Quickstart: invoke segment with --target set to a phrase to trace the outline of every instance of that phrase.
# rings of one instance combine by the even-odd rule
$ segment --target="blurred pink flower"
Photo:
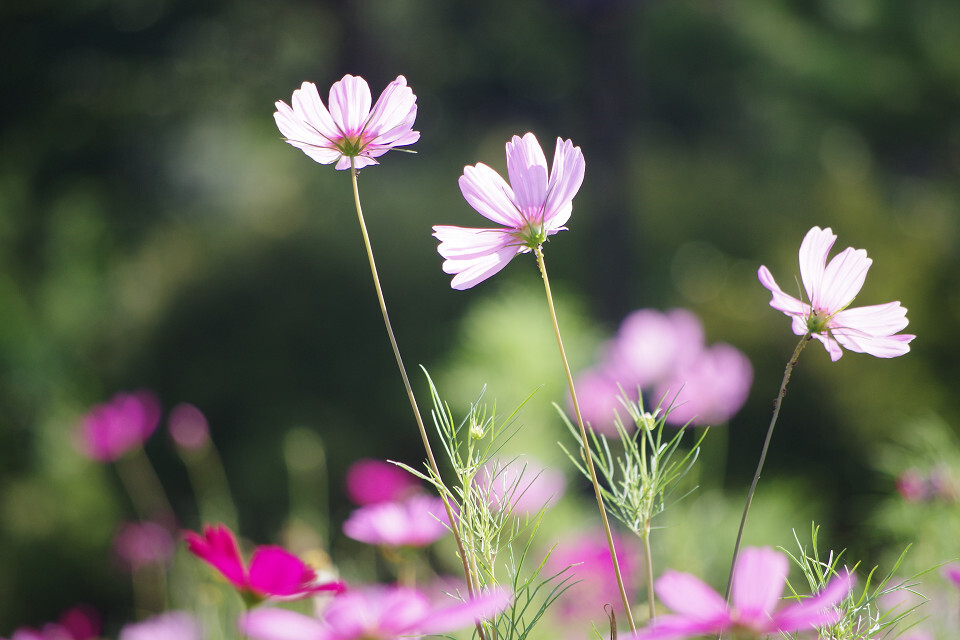
[[[684,425],[690,422],[697,425],[725,423],[739,410],[747,399],[752,382],[752,366],[744,353],[722,342],[706,347],[702,323],[696,315],[686,309],[672,309],[664,313],[654,309],[641,309],[631,313],[622,322],[616,336],[605,345],[600,364],[581,375],[578,385],[582,415],[597,432],[615,437],[614,410],[618,411],[629,433],[634,427],[620,401],[620,387],[636,402],[638,388],[644,389],[651,408],[662,402],[663,408],[672,407],[666,418],[667,424]]]
[[[655,391],[655,397],[662,398],[667,405],[672,407],[665,419],[668,424],[680,426],[690,423],[696,425],[721,424],[727,422],[745,403],[752,383],[753,371],[749,360],[741,351],[725,343],[716,343],[698,353],[694,359],[679,367],[667,380],[660,382]]]
[[[469,228],[439,225],[433,227],[435,237],[441,242],[437,250],[444,259],[443,269],[446,274],[454,274],[451,284],[452,288],[461,290],[470,288],[500,271],[518,254],[528,252],[546,241],[548,237],[562,230],[572,211],[572,200],[581,186],[585,165],[581,151],[568,140],[557,139],[552,168],[549,173],[545,156],[535,136],[528,132],[522,138],[515,136],[506,145],[506,157],[510,185],[490,167],[482,163],[465,167],[459,183],[463,196],[478,213],[505,228]]]
[[[271,545],[257,546],[251,558],[249,568],[245,566],[234,534],[225,526],[221,524],[215,526],[205,525],[202,535],[189,531],[183,532],[189,551],[216,569],[239,590],[261,598],[290,600],[304,598],[323,591],[341,592],[346,587],[340,582],[319,583],[315,571],[294,555],[280,547]]]
[[[795,334],[801,336],[809,333],[821,341],[834,362],[842,356],[842,347],[852,351],[887,358],[903,355],[909,351],[909,344],[916,336],[896,333],[907,327],[906,310],[898,301],[864,307],[848,308],[862,288],[868,270],[872,263],[865,251],[849,247],[837,255],[827,264],[826,259],[836,239],[830,228],[813,227],[806,235],[800,246],[800,271],[808,302],[804,302],[786,294],[779,287],[766,267],[762,265],[757,273],[762,285],[772,293],[770,306],[792,317],[792,328]]]
[[[438,607],[432,604],[426,595],[414,589],[395,587],[372,587],[351,591],[336,597],[329,603],[320,620],[287,610],[272,608],[258,609],[241,617],[240,626],[243,633],[257,640],[392,640],[397,638],[430,634],[442,634],[474,624],[476,620],[489,619],[510,605],[511,595],[501,590],[484,594],[469,602],[456,601],[456,604]]]
[[[169,611],[136,623],[127,624],[122,628],[118,640],[202,640],[202,634],[200,626],[197,621],[191,614],[181,611]]]
[[[604,606],[608,604],[615,607],[617,618],[623,618],[622,599],[618,588],[608,545],[603,531],[599,530],[577,537],[571,541],[563,540],[558,543],[546,562],[548,568],[544,575],[552,575],[570,567],[563,577],[571,574],[570,587],[558,599],[556,607],[558,615],[565,622],[589,621],[598,625],[605,620]],[[628,590],[628,596],[632,599],[634,594],[631,585],[635,585],[640,574],[641,563],[639,551],[634,544],[634,538],[623,539],[614,534],[614,541],[623,580]]]
[[[896,486],[897,490],[903,499],[907,502],[915,503],[924,501],[928,496],[928,489],[927,482],[923,475],[917,470],[910,468],[899,475],[896,481]]]
[[[745,548],[740,556],[734,574],[730,604],[718,593],[692,574],[668,571],[656,581],[656,592],[662,602],[676,613],[658,617],[650,626],[635,633],[636,640],[672,640],[732,632],[734,636],[761,637],[807,631],[836,622],[841,612],[834,607],[852,590],[854,579],[850,573],[832,579],[821,593],[775,610],[785,587],[788,571],[788,557],[769,548]]]
[[[141,523],[127,523],[123,525],[115,536],[113,542],[114,553],[129,569],[136,570],[151,564],[167,564],[173,557],[175,550],[175,541],[166,528],[154,522],[143,522]]]
[[[960,564],[953,564],[945,566],[942,570],[943,577],[952,582],[954,586],[960,589]]]
[[[306,81],[292,96],[292,108],[282,101],[276,101],[275,121],[288,142],[322,165],[337,162],[336,170],[350,169],[352,157],[355,169],[377,164],[377,159],[392,148],[412,144],[419,140],[420,134],[412,129],[417,113],[416,98],[402,75],[388,85],[371,110],[371,92],[364,78],[346,75],[333,85],[329,93],[329,109],[324,105],[314,84]]]
[[[348,469],[346,473],[346,493],[350,500],[358,506],[387,502],[400,499],[416,491],[421,486],[417,478],[407,471],[391,463],[379,460],[366,458],[355,461]]]
[[[100,615],[91,607],[87,605],[77,605],[64,612],[57,623],[48,623],[37,629],[23,627],[16,629],[9,640],[92,640],[100,635],[101,623]]]
[[[117,460],[129,451],[143,444],[152,434],[159,423],[160,415],[160,404],[155,394],[146,390],[140,390],[130,393],[116,393],[107,404],[94,405],[83,418],[78,432],[80,450],[89,457],[100,462],[109,462]]]
[[[171,410],[168,420],[168,428],[171,436],[179,447],[189,450],[199,450],[205,447],[209,441],[209,427],[206,417],[196,406],[188,403],[180,403]]]
[[[537,461],[528,457],[521,457],[509,461],[493,460],[484,465],[475,477],[474,481],[493,509],[500,510],[509,506],[516,514],[532,515],[550,506],[562,497],[566,487],[566,478],[562,473],[554,469],[544,467]]]
[[[622,321],[615,338],[607,347],[606,361],[610,376],[626,388],[646,388],[665,379],[697,357],[704,347],[704,331],[700,319],[688,310],[678,308],[663,312],[653,309],[642,309],[632,312]]]
[[[621,401],[621,387],[602,367],[581,372],[578,376],[576,383],[581,414],[586,423],[597,433],[614,437],[618,434],[615,425],[616,417],[627,418],[627,413]],[[623,391],[636,401],[636,386],[624,386]],[[633,430],[633,426],[629,419],[625,419],[624,424],[629,432]]]
[[[440,498],[426,495],[413,495],[401,500],[373,504],[357,508],[343,524],[343,531],[349,537],[368,544],[395,547],[422,547],[431,544],[448,532],[446,512],[443,502]]]

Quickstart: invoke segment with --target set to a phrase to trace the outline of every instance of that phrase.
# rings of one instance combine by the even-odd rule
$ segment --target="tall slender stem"
[[[649,618],[651,622],[656,619],[656,605],[654,588],[653,561],[650,540],[650,523],[648,518],[645,523],[642,538],[644,549],[644,558],[645,562],[648,597]]]
[[[808,333],[801,338],[786,366],[778,394],[774,401],[774,409],[762,449],[758,465],[748,493],[737,536],[727,585],[725,594],[725,598],[729,601],[732,587],[732,583],[741,545],[744,529],[756,487],[760,477],[784,396],[792,371],[796,364],[800,353],[813,336]]]
[[[581,452],[587,466],[594,490],[606,536],[613,566],[624,609],[631,631],[636,631],[629,601],[623,581],[612,533],[606,512],[590,449],[589,442],[576,393],[571,371],[564,349],[541,245],[537,245],[534,250],[537,258],[537,262],[544,282],[545,290],[552,321],[559,350],[565,371],[582,443]]]
[[[356,209],[370,268],[385,326],[410,404],[414,414],[430,467],[438,480],[440,477],[440,472],[407,374],[390,321],[377,270],[373,252],[363,214],[359,196],[357,173],[352,156],[351,159],[351,176]],[[457,545],[464,572],[468,593],[471,598],[475,597],[475,584],[454,512],[446,496],[441,492],[440,496],[443,501],[448,520]],[[476,627],[480,640],[485,640],[482,624],[477,620]]]

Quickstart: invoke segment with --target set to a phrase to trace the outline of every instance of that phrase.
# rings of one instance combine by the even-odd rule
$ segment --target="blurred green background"
[[[334,537],[347,510],[340,481],[349,462],[366,455],[419,464],[422,450],[383,330],[352,206],[349,178],[283,143],[272,119],[273,105],[309,79],[325,93],[346,72],[366,77],[374,94],[403,73],[419,98],[417,155],[390,153],[360,177],[361,194],[395,330],[419,392],[426,391],[417,363],[430,369],[453,406],[463,409],[485,383],[504,410],[543,384],[522,418],[547,433],[543,458],[564,464],[552,442],[566,436],[550,405],[566,395],[532,258],[523,255],[495,278],[467,292],[451,291],[431,234],[431,224],[480,225],[456,186],[464,165],[482,161],[502,171],[508,137],[533,130],[549,154],[556,136],[573,139],[586,156],[587,175],[567,231],[546,246],[575,368],[586,368],[625,314],[638,307],[689,307],[705,321],[708,342],[727,341],[748,353],[756,371],[749,403],[718,438],[721,472],[710,487],[740,499],[750,480],[783,367],[796,339],[754,274],[765,263],[790,292],[800,240],[812,225],[833,227],[839,247],[866,248],[874,263],[858,303],[900,300],[908,309],[914,350],[896,361],[850,353],[834,364],[817,345],[806,351],[793,378],[765,474],[787,505],[779,543],[809,529],[811,516],[828,527],[830,540],[869,562],[883,562],[920,534],[932,535],[926,567],[956,557],[957,504],[903,505],[895,502],[894,478],[902,469],[954,463],[960,405],[958,247],[960,196],[960,5],[955,1],[618,0],[346,1],[11,0],[0,7],[3,100],[0,109],[0,633],[53,618],[76,601],[91,602],[115,625],[133,616],[127,578],[109,561],[111,536],[121,521],[135,517],[113,470],[78,456],[72,436],[84,410],[123,389],[154,388],[167,408],[186,400],[205,411],[230,478],[244,534],[262,543],[276,538],[291,508],[283,451],[284,434],[303,426],[319,434],[326,452],[330,517]],[[164,432],[146,446],[186,527],[200,526],[184,473]],[[734,531],[716,542],[725,563]]]

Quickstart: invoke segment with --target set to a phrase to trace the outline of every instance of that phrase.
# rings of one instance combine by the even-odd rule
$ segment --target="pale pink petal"
[[[837,361],[842,357],[843,351],[838,341],[828,333],[813,333],[813,337],[820,341],[824,346],[830,356],[831,361]],[[798,333],[798,335],[802,335],[802,333]]]
[[[701,621],[681,616],[668,615],[658,617],[652,625],[644,629],[640,629],[632,636],[632,640],[684,640],[724,632],[729,629],[729,624],[726,620],[718,621]]]
[[[522,228],[525,222],[518,210],[513,190],[496,171],[481,162],[474,166],[465,166],[463,175],[459,179],[459,185],[462,193],[469,205],[482,215],[492,221],[505,226],[517,229]]]
[[[505,267],[521,250],[516,247],[506,247],[493,254],[467,261],[461,261],[447,260],[443,265],[444,272],[457,275],[451,280],[451,288],[458,290],[463,290],[471,288],[477,284],[493,276]]]
[[[381,142],[388,141],[393,144],[410,129],[416,114],[416,97],[406,83],[406,79],[401,75],[384,89],[373,108],[366,123],[365,133],[377,138],[382,138]]]
[[[347,74],[332,86],[329,95],[329,111],[332,118],[346,137],[354,137],[362,130],[363,126],[370,114],[371,96],[368,84],[363,78]]]
[[[544,223],[551,228],[556,228],[565,224],[571,215],[572,209],[572,200],[578,191],[583,182],[585,170],[585,163],[580,147],[574,147],[571,140],[562,141],[558,136],[553,160],[544,208]]]
[[[865,353],[878,357],[885,358],[897,357],[910,352],[909,344],[916,336],[908,334],[899,334],[891,336],[872,336],[847,330],[838,330],[833,332],[835,338],[845,348],[851,351]]]
[[[292,112],[290,113],[298,122],[296,126],[310,134],[310,137],[302,137],[288,134],[281,129],[287,138],[295,139],[320,144],[323,139],[330,142],[339,140],[344,133],[334,120],[320,98],[316,85],[309,82],[304,82],[299,90],[295,90],[292,95]],[[277,102],[278,112],[282,111],[280,107],[283,103]]]
[[[806,290],[808,301],[815,303],[818,293],[821,289],[827,256],[837,237],[832,232],[830,227],[822,230],[818,227],[812,227],[805,236],[800,246],[799,257],[801,278]]]
[[[770,630],[790,633],[806,630],[812,627],[826,626],[835,622],[840,618],[840,611],[834,607],[847,596],[853,587],[855,582],[854,576],[848,572],[831,580],[821,593],[794,603],[785,607],[774,615],[770,625]]]
[[[758,271],[758,277],[762,285],[772,293],[772,297],[770,306],[784,313],[804,320],[804,329],[797,335],[803,335],[806,330],[805,319],[810,315],[810,306],[806,303],[783,292],[777,284],[768,268],[762,265]]]
[[[183,611],[169,611],[136,623],[127,624],[121,630],[117,640],[201,640],[203,636],[200,625],[192,615]]]
[[[224,524],[204,527],[202,536],[191,531],[184,532],[184,537],[189,551],[214,567],[237,588],[242,589],[246,587],[246,573],[235,536]]]
[[[440,241],[438,251],[442,257],[448,260],[463,260],[479,258],[512,246],[515,252],[520,249],[517,240],[508,231],[499,229],[487,229],[467,228],[452,226],[437,225],[433,227],[434,231],[433,235]]]
[[[480,595],[470,601],[432,611],[417,624],[415,630],[425,634],[439,634],[448,632],[472,625],[478,620],[488,620],[507,608],[512,600],[512,595],[507,591],[498,589]]]
[[[873,336],[890,336],[904,329],[908,324],[906,317],[907,309],[901,306],[898,301],[888,303],[847,309],[838,313],[831,319],[830,328],[835,331],[851,328]]]
[[[788,573],[788,561],[785,555],[777,552],[770,548],[747,548],[742,551],[737,560],[733,581],[731,598],[733,606],[738,612],[738,620],[750,624],[766,621],[776,606],[785,586]]]
[[[547,163],[541,148],[533,133],[527,133],[522,138],[515,136],[506,145],[506,156],[509,180],[514,193],[516,202],[526,222],[533,224],[541,224],[544,219],[544,205],[547,193],[548,173]]]
[[[700,622],[722,620],[728,619],[729,615],[726,601],[718,593],[697,577],[691,574],[668,570],[655,583],[656,593],[662,602],[673,611],[691,620]]]
[[[244,615],[239,620],[238,625],[242,633],[256,640],[324,640],[332,636],[319,620],[302,614],[287,610],[272,608],[258,608]]]
[[[346,640],[352,640],[362,638],[392,638],[408,634],[415,630],[417,624],[429,614],[430,604],[426,596],[414,589],[395,587],[372,587],[344,593],[334,599],[323,614],[323,620],[328,626],[331,637]]]
[[[822,279],[821,288],[811,296],[811,303],[814,308],[831,314],[849,305],[860,291],[872,262],[867,256],[867,251],[847,248],[833,258],[827,266]]]

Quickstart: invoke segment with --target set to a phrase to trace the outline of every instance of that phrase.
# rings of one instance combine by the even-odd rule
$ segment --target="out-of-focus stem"
[[[544,282],[546,295],[557,342],[560,354],[565,371],[582,443],[581,452],[589,472],[598,505],[623,606],[631,631],[636,629],[618,560],[612,533],[606,512],[593,461],[589,442],[576,393],[572,375],[563,344],[541,245],[537,245],[534,250],[537,258],[537,262]]]
[[[359,196],[357,173],[352,156],[351,159],[351,175],[355,205],[372,276],[385,326],[408,398],[415,417],[431,470],[439,480],[440,474],[426,431],[398,346],[389,317],[378,274],[373,252],[363,214]],[[440,496],[443,501],[447,517],[456,542],[462,563],[469,596],[473,598],[476,594],[472,573],[455,515],[446,496],[441,492]],[[481,622],[477,620],[476,625],[479,640],[486,640]]]
[[[646,572],[646,576],[648,595],[649,616],[650,622],[656,619],[656,605],[654,587],[653,558],[650,543],[650,523],[648,518],[644,525],[642,538],[644,549],[644,557]]]
[[[177,527],[175,514],[156,472],[142,448],[137,448],[131,453],[116,460],[114,466],[135,509],[143,520],[156,522],[171,532],[175,532]]]
[[[762,472],[771,439],[778,417],[788,382],[802,350],[813,336],[808,333],[801,338],[786,366],[778,394],[774,401],[774,409],[762,449],[758,465],[748,492],[746,501],[738,532],[725,594],[725,598],[729,601],[732,588],[732,583],[741,545],[743,533],[755,490]]]

